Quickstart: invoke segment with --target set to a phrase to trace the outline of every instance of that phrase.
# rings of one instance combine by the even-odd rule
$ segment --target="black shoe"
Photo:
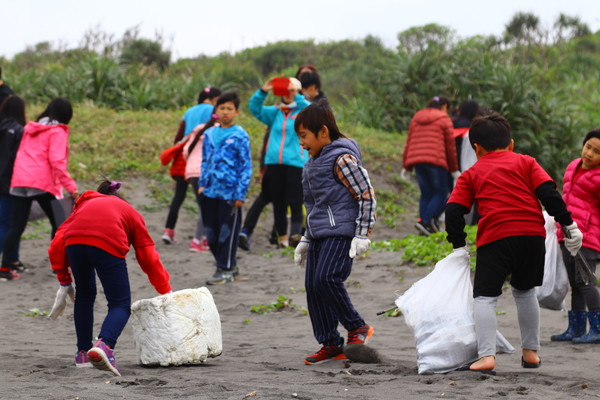
[[[233,280],[233,276],[232,271],[217,268],[215,272],[212,277],[209,278],[206,282],[206,284],[211,285],[218,285],[232,282]]]
[[[243,250],[248,251],[250,250],[250,242],[249,235],[243,231],[239,233],[238,242],[238,247]]]
[[[11,263],[9,266],[9,268],[18,273],[22,273],[26,271],[28,271],[28,267],[27,267],[20,261],[15,262],[17,263]]]
[[[10,270],[0,270],[0,281],[8,281],[18,279],[20,278],[20,275],[12,270],[8,269]]]
[[[427,224],[421,221],[420,221],[415,224],[415,228],[419,231],[421,235],[428,236],[433,233],[434,233],[433,229],[431,227],[431,223]]]

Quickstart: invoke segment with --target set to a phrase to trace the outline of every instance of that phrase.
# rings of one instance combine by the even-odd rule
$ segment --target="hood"
[[[82,204],[88,200],[89,200],[101,197],[108,197],[111,195],[105,195],[93,190],[88,190],[81,194],[77,200],[76,201],[74,206],[74,210],[78,209]]]
[[[420,125],[426,125],[434,123],[436,121],[441,119],[445,117],[449,118],[448,114],[440,110],[433,108],[426,108],[419,111],[414,115],[413,120],[416,123]]]
[[[63,129],[68,132],[68,125],[63,124],[53,125],[47,125],[31,121],[33,122],[28,122],[25,126],[25,132],[26,134],[34,136],[52,129],[59,127]]]
[[[335,150],[339,148],[349,149],[361,158],[362,156],[360,148],[358,144],[354,139],[348,138],[340,138],[325,146],[320,153],[319,156]]]

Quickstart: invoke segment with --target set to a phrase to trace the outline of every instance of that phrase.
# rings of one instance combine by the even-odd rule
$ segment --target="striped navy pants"
[[[236,267],[236,256],[239,233],[241,227],[242,213],[241,208],[233,209],[232,205],[232,201],[200,196],[201,213],[204,224],[206,237],[211,251],[215,259],[218,268],[230,271]]]
[[[307,258],[305,281],[308,309],[315,337],[317,341],[323,345],[331,345],[342,346],[344,341],[337,329],[339,322],[347,330],[353,330],[366,324],[352,304],[344,284],[351,272],[353,260],[348,255],[352,238],[343,237],[327,237],[320,239],[313,239],[310,243]]]

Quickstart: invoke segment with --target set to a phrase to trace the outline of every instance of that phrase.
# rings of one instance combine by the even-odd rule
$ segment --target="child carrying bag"
[[[476,334],[473,313],[473,290],[470,278],[470,258],[466,249],[458,249],[437,263],[433,271],[425,277],[412,285],[395,303],[402,312],[406,323],[414,332],[417,354],[418,374],[445,373],[457,369],[478,359]],[[512,353],[516,349],[497,331],[497,353]]]

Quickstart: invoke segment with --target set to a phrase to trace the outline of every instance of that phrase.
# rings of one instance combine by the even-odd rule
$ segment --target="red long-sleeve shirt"
[[[151,283],[159,293],[163,294],[171,291],[169,274],[161,263],[159,255],[154,246],[154,242],[147,231],[143,217],[130,204],[115,196],[104,195],[94,191],[86,191],[80,197],[75,204],[73,213],[58,229],[48,251],[52,268],[57,271],[57,278],[61,284],[68,284],[73,281],[69,270],[69,263],[65,252],[66,246],[74,244],[83,244],[97,247],[117,257],[124,258],[129,251],[131,245],[135,248],[136,258],[142,269],[148,276]]]

